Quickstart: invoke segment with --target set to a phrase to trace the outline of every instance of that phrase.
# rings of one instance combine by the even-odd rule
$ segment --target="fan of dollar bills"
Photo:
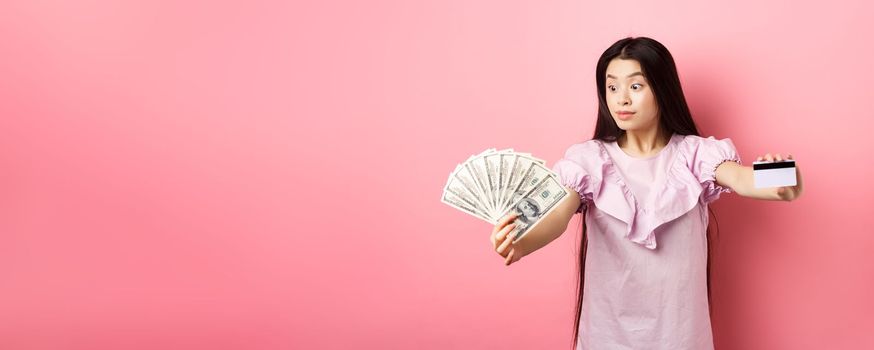
[[[526,153],[521,153],[508,149],[503,150],[487,149],[481,153],[470,157],[451,173],[443,191],[441,201],[461,211],[488,222],[493,225],[501,218],[512,212],[518,215],[514,222],[516,226],[509,234],[516,242],[528,232],[564,198],[569,194],[553,171],[545,166],[545,162]]]

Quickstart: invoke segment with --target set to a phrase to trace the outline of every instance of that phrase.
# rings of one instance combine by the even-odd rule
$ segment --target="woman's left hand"
[[[780,200],[791,201],[800,197],[803,187],[801,173],[796,161],[796,180],[797,184],[795,186],[775,187],[776,195]],[[784,158],[779,153],[773,156],[769,153],[763,157],[761,156],[757,158],[757,161],[767,161],[771,162],[784,160]],[[785,159],[788,160],[793,160],[792,156],[790,153]]]

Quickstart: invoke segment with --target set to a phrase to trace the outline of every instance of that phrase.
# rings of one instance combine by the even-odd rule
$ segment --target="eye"
[[[608,90],[612,91],[616,91],[615,90],[613,85],[608,85]]]
[[[632,84],[632,87],[636,86],[640,86],[638,87],[642,88],[642,84],[635,83],[637,84]]]

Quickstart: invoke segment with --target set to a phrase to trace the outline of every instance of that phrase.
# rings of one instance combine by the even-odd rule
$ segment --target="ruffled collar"
[[[657,249],[655,231],[658,227],[681,216],[696,206],[703,188],[688,168],[686,155],[683,151],[683,145],[687,140],[686,135],[673,134],[667,146],[656,156],[662,156],[661,152],[669,152],[665,156],[674,157],[668,160],[667,173],[661,182],[654,184],[645,203],[640,203],[635,197],[606,149],[607,145],[598,139],[594,140],[599,146],[599,154],[602,159],[603,175],[601,186],[593,186],[593,200],[596,207],[626,224],[625,237],[650,249]]]

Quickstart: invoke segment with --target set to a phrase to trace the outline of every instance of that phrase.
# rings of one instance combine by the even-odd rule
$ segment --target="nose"
[[[623,92],[619,94],[618,101],[616,102],[618,102],[620,106],[624,106],[630,104],[630,97],[627,90],[623,90]]]

